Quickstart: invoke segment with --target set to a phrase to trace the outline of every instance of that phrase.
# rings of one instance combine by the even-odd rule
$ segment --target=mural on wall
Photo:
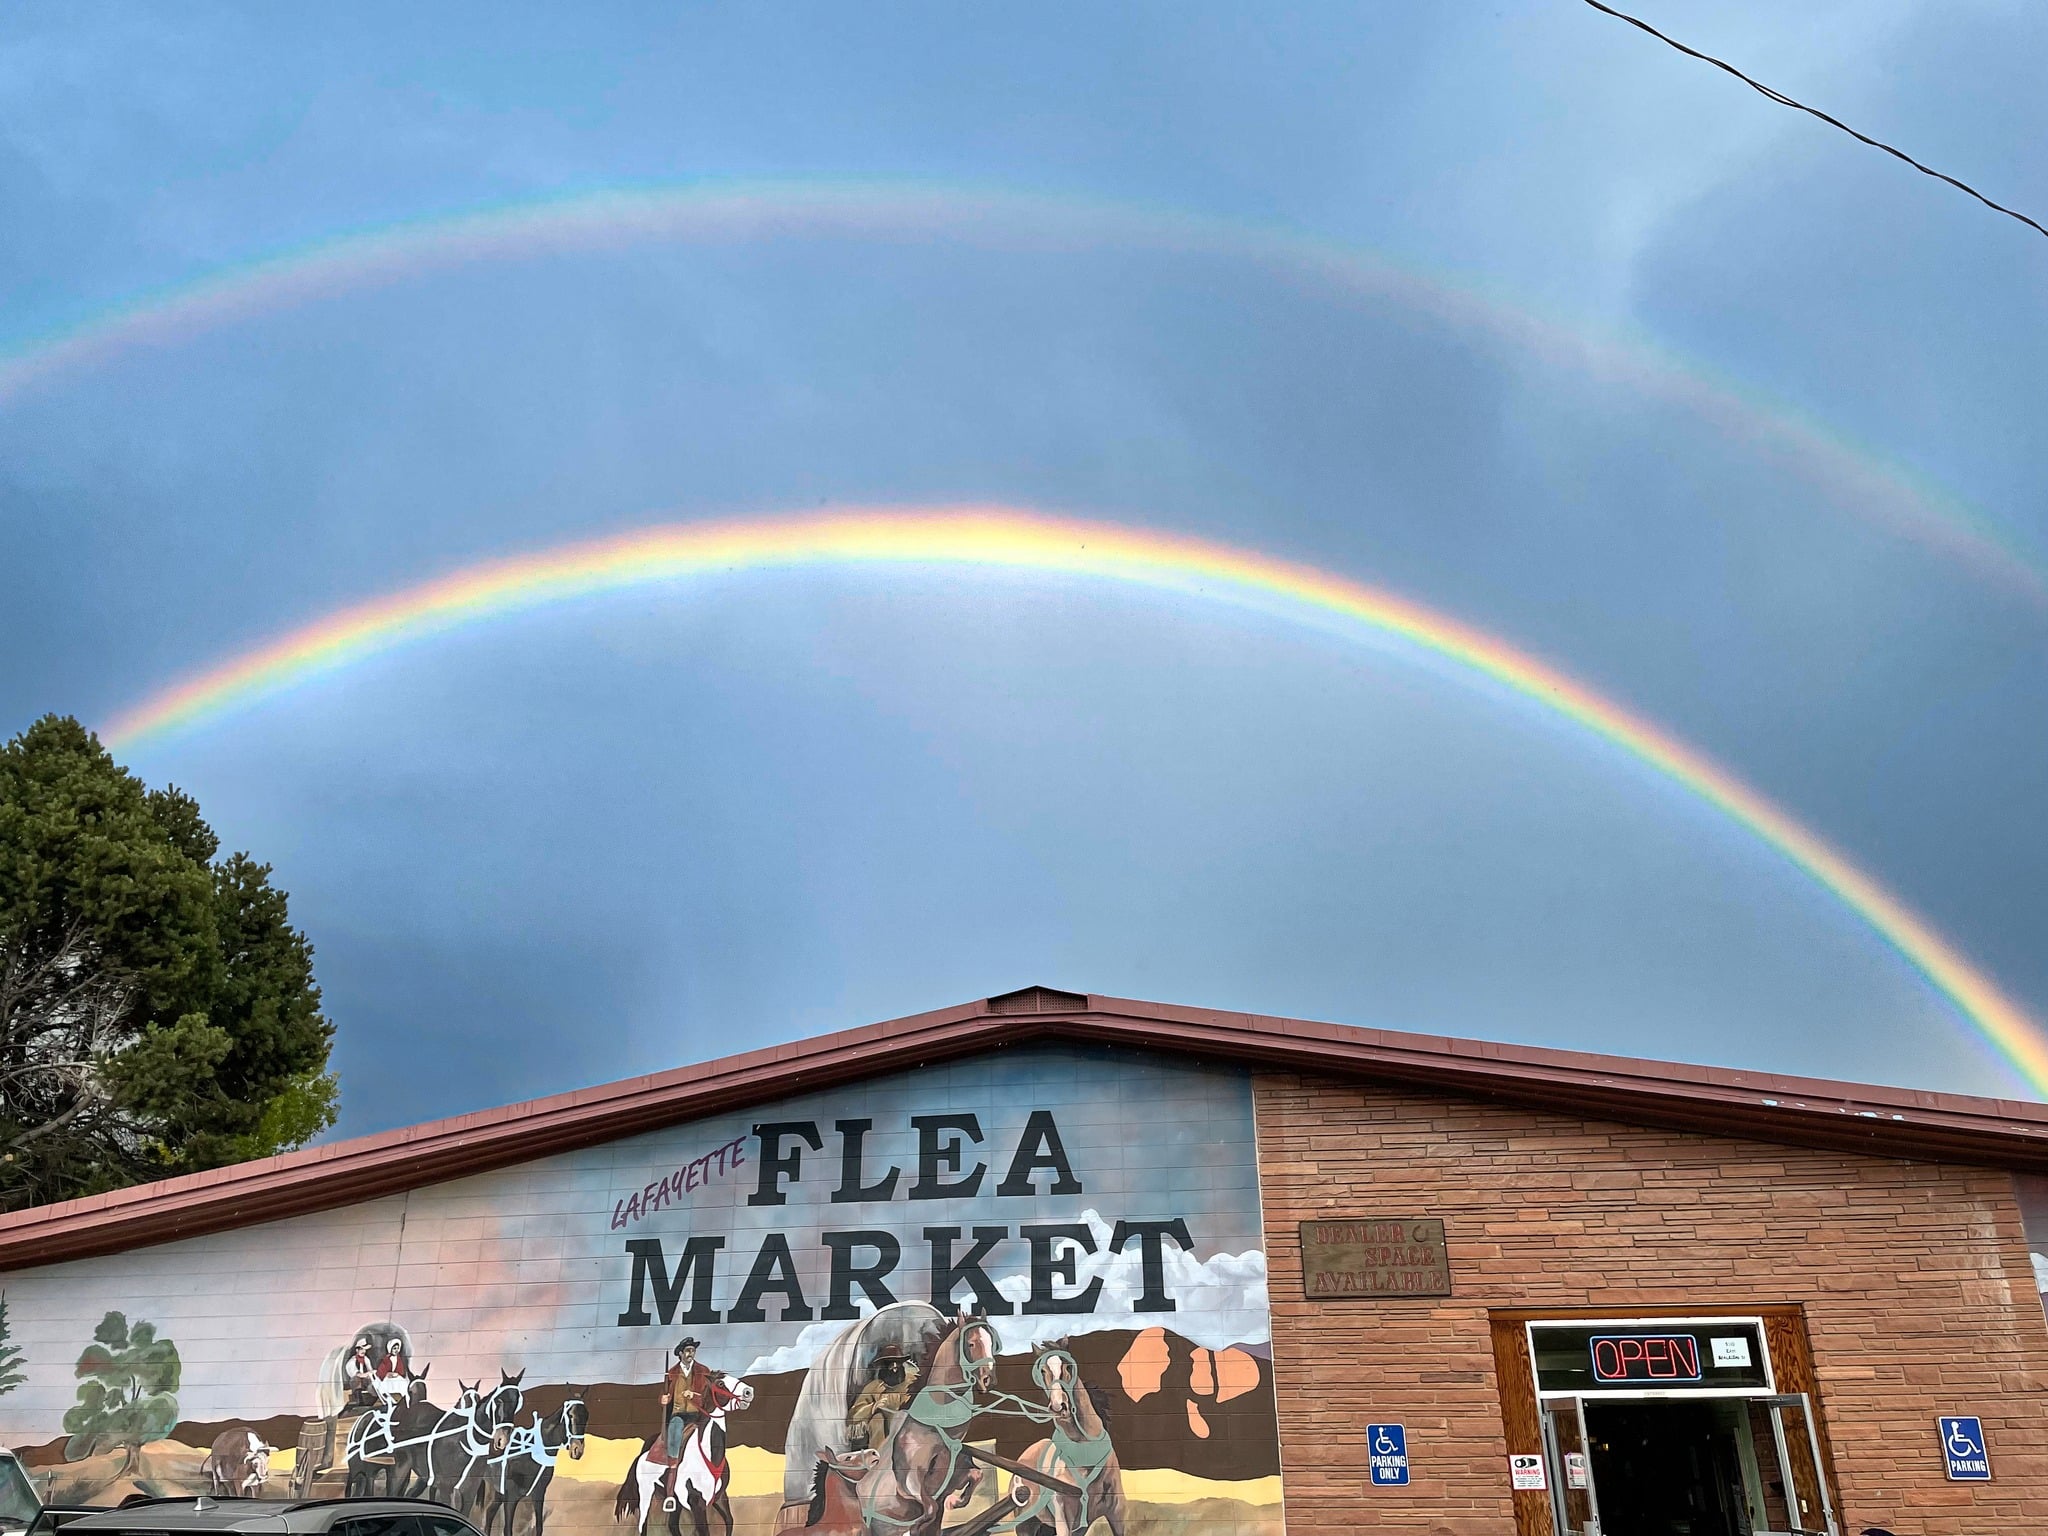
[[[2036,1285],[2042,1296],[2044,1310],[2048,1310],[2048,1177],[2021,1175],[2014,1178]]]
[[[1281,1533],[1283,1526],[1250,1083],[1243,1073],[1082,1049],[1026,1049],[895,1075],[326,1212],[9,1276],[0,1352],[21,1384],[0,1394],[0,1433],[55,1499],[105,1498],[136,1490],[272,1496],[372,1491],[423,1495],[464,1511],[495,1536],[804,1531],[857,1536]]]
[[[21,1369],[22,1353],[18,1345],[13,1342],[11,1329],[8,1319],[6,1294],[0,1290],[0,1394],[4,1394],[19,1386],[24,1379]]]

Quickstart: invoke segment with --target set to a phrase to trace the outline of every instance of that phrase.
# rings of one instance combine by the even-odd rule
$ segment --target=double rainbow
[[[1938,487],[1778,402],[1642,341],[1560,322],[1473,284],[1300,232],[1136,204],[999,189],[908,182],[709,182],[690,185],[618,188],[560,196],[379,228],[220,270],[173,289],[137,299],[66,330],[0,350],[0,407],[49,381],[150,346],[170,344],[258,316],[480,262],[590,253],[664,242],[740,242],[807,236],[986,245],[1006,250],[1143,250],[1248,261],[1330,297],[1386,304],[1541,357],[1558,366],[1684,410],[1754,453],[1781,462],[1816,486],[1837,506],[1960,564],[2039,611],[2048,612],[2048,578],[2039,555]]]
[[[662,526],[483,563],[337,612],[157,693],[107,724],[109,744],[126,748],[185,729],[394,647],[519,610],[720,571],[832,564],[937,565],[1059,573],[1265,608],[1392,637],[1505,686],[1586,728],[1698,796],[1754,834],[1850,908],[1950,1001],[2038,1093],[2048,1096],[2048,1043],[2021,1009],[1903,903],[1800,823],[1704,755],[1558,670],[1489,634],[1392,593],[1322,570],[1227,545],[1157,531],[1061,519],[1000,506],[909,510],[887,508]]]

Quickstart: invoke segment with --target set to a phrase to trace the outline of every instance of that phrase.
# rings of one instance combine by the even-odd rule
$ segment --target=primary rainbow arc
[[[1585,727],[1695,794],[1763,840],[1854,912],[1945,997],[2036,1092],[2048,1098],[2048,1043],[2026,1013],[1898,898],[1784,811],[1701,753],[1555,668],[1494,636],[1393,593],[1322,570],[1211,541],[1145,529],[1057,518],[1006,507],[911,509],[889,508],[660,526],[487,562],[346,608],[161,691],[108,722],[107,741],[124,748],[198,724],[383,650],[487,618],[585,596],[724,570],[858,563],[955,565],[1071,574],[1222,600],[1284,605],[1300,616],[1333,616],[1395,638],[1503,685]]]

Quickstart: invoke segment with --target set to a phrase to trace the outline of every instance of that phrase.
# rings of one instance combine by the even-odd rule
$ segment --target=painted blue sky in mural
[[[0,397],[0,732],[53,708],[99,721],[173,679],[329,610],[487,557],[674,519],[880,504],[995,501],[1229,540],[1385,586],[1543,655],[1726,763],[1876,874],[2035,1013],[2048,1017],[2048,578],[2042,241],[1578,5],[1552,1],[1477,9],[1223,6],[994,11],[893,4],[828,15],[736,7],[99,9],[27,4],[0,16],[0,209],[0,351],[20,355],[141,300],[362,232],[616,189],[715,185],[1039,198],[1069,223],[860,220],[552,246],[389,271],[96,353]],[[130,758],[195,793],[228,840],[273,861],[318,949],[352,1131],[398,1124],[1040,982],[1396,1027],[2004,1093],[2016,1083],[1869,931],[1769,852],[1593,742],[1403,657],[1222,610],[1013,573],[806,569],[529,614],[374,661]],[[2047,106],[2027,75],[2048,17],[2000,5],[1830,4],[1653,17],[2025,208],[2048,207]],[[1071,237],[1076,209],[1123,234]]]

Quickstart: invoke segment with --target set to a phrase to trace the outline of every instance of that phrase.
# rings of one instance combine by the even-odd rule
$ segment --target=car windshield
[[[41,1507],[27,1476],[17,1460],[10,1456],[0,1457],[0,1528],[9,1531],[24,1531],[35,1521]]]

